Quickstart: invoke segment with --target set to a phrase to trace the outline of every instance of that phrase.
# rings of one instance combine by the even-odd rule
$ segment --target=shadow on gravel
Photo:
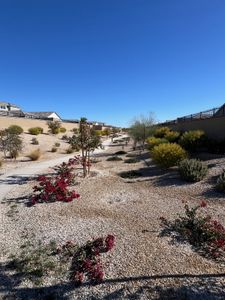
[[[35,180],[38,177],[36,176],[29,176],[31,175],[27,176],[17,175],[11,175],[13,176],[8,176],[8,177],[4,179],[0,179],[0,184],[17,185],[22,185],[27,183],[27,182]]]
[[[31,288],[25,287],[20,287],[22,276],[20,273],[14,274],[9,273],[5,265],[1,264],[0,267],[0,294],[5,295],[0,299],[7,300],[23,300],[27,299],[32,300],[58,300],[81,299],[97,300],[100,299],[105,300],[122,299],[139,300],[137,299],[179,300],[192,299],[190,300],[220,299],[224,299],[225,295],[225,291],[222,283],[218,285],[217,279],[224,279],[225,273],[213,274],[168,274],[148,276],[131,277],[127,277],[111,279],[106,279],[98,286],[86,283],[79,287],[75,287],[72,283],[64,283],[43,287],[35,287]],[[171,282],[168,284],[168,279]],[[181,284],[177,287],[175,286]]]
[[[23,204],[28,207],[32,206],[31,203],[30,199],[31,195],[27,195],[22,197],[12,198],[5,199],[1,202],[4,204],[12,205],[15,204]]]
[[[14,175],[8,176],[4,179],[0,179],[0,184],[17,185],[22,185],[34,180],[36,180],[40,175],[47,176],[51,176],[56,174],[54,173],[46,173],[48,174],[42,173],[44,174],[32,175]]]
[[[201,193],[201,196],[205,197],[209,199],[223,199],[224,201],[225,197],[225,194],[221,192],[219,192],[215,189],[217,188],[211,187],[213,188],[210,188],[207,190]]]

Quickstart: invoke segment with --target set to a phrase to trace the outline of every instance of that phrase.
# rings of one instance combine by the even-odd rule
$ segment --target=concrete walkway
[[[0,176],[0,201],[2,201],[5,197],[11,190],[17,186],[18,186],[24,181],[35,176],[36,175],[40,174],[47,170],[47,169],[55,166],[60,164],[65,161],[66,162],[70,158],[74,157],[74,154],[70,154],[70,155],[45,161],[35,162],[31,162],[30,165],[23,168],[16,168],[11,170]],[[107,139],[107,140],[103,142],[104,149],[97,149],[92,153],[95,154],[105,151],[111,143],[111,140]]]

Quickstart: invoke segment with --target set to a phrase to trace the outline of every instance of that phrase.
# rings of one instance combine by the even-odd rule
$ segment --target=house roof
[[[17,105],[4,101],[0,101],[0,105],[3,106],[3,105],[7,106],[11,106],[19,108]]]
[[[53,111],[49,112],[30,112],[24,113],[29,116],[34,116],[40,118],[48,118],[51,114],[55,114],[60,118],[58,119],[62,119],[60,117],[56,112]]]

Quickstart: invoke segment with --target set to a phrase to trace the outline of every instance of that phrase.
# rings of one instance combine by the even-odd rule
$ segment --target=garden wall
[[[46,132],[48,131],[47,121],[46,120],[32,119],[20,118],[14,117],[0,116],[0,130],[8,127],[11,125],[17,125],[21,126],[24,130],[26,132],[28,132],[28,129],[32,127],[41,127],[45,130],[43,131]],[[65,127],[68,131],[76,127],[77,129],[79,126],[80,125],[76,123],[62,122],[61,122],[62,127]]]
[[[220,116],[222,117],[216,117],[205,119],[189,120],[183,121],[185,122],[180,122],[173,124],[165,125],[167,126],[173,130],[182,131],[197,130],[199,129],[204,131],[208,137],[216,139],[224,139],[225,137],[225,116]]]

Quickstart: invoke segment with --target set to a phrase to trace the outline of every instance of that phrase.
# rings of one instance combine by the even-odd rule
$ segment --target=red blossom
[[[202,200],[200,204],[200,208],[201,206],[203,208],[207,206],[207,205],[206,201]]]

